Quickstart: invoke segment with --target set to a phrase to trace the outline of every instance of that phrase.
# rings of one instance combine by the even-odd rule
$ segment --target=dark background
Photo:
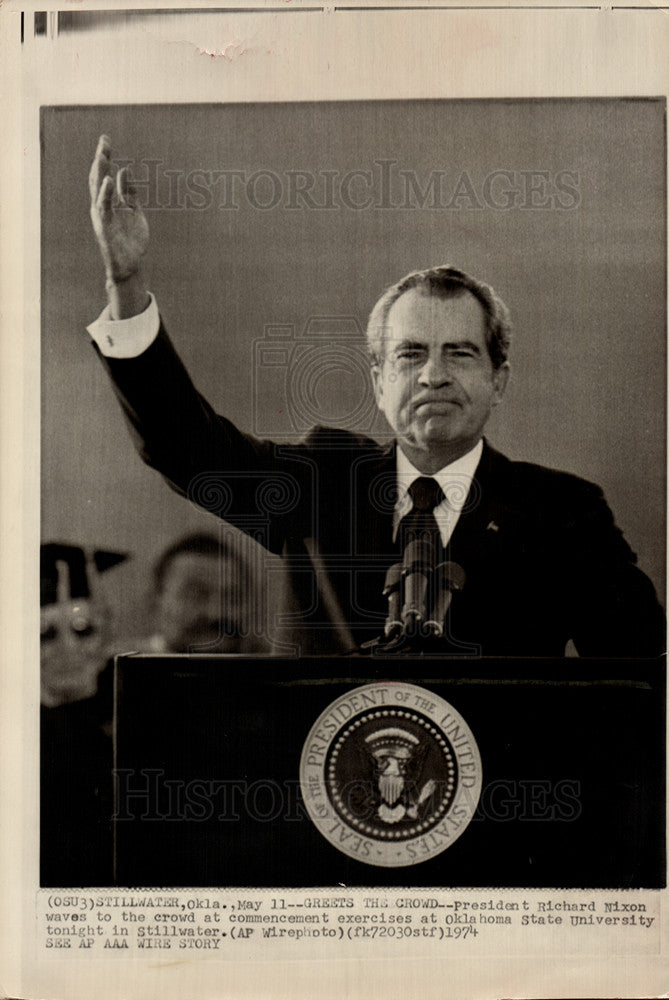
[[[142,630],[142,593],[150,560],[177,534],[217,523],[169,491],[156,474],[144,468],[129,443],[119,411],[84,330],[104,305],[104,278],[88,215],[87,174],[99,133],[111,135],[115,157],[136,161],[136,175],[146,177],[145,159],[158,160],[160,208],[147,208],[152,237],[147,272],[165,321],[197,384],[217,409],[248,430],[283,439],[300,432],[310,415],[382,436],[386,431],[381,418],[372,418],[361,336],[368,313],[383,288],[408,271],[448,261],[491,283],[511,308],[515,329],[511,389],[488,430],[491,442],[510,456],[569,470],[600,484],[641,564],[664,597],[665,507],[665,100],[573,100],[395,101],[384,102],[42,108],[42,248],[43,384],[42,501],[43,537],[132,552],[136,558],[108,574],[108,592],[122,633]],[[281,182],[279,204],[266,210],[253,205],[241,184],[234,209],[220,209],[220,188],[213,188],[212,205],[194,195],[190,207],[170,207],[167,170],[183,177],[193,170],[271,171]],[[290,384],[290,366],[259,367],[257,348],[276,324],[293,328],[304,344],[322,344],[321,364],[309,362]],[[392,198],[399,207],[354,209],[341,203],[339,183],[348,170],[372,171],[374,202],[381,196],[377,159],[394,160]],[[323,202],[322,171],[334,171],[337,210],[290,207],[287,171],[315,172],[314,198]],[[400,170],[409,171],[424,189],[432,171],[442,171],[443,205],[406,203]],[[508,209],[489,207],[483,194],[485,179],[495,170],[510,171],[516,203]],[[314,332],[313,317],[333,317],[352,334],[338,357]],[[561,170],[577,173],[576,196],[561,195],[566,206],[526,207],[555,194],[554,175]],[[548,186],[530,199],[521,171],[549,173]],[[277,191],[259,181],[254,194],[266,205]],[[456,203],[451,201],[464,171],[472,187]],[[368,192],[357,181],[350,190],[357,201]]]

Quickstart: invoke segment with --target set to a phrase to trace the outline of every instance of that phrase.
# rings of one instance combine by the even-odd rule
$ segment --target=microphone
[[[402,572],[402,563],[394,563],[388,570],[386,574],[383,596],[388,598],[388,614],[385,623],[384,634],[386,638],[390,638],[401,630],[402,626],[402,620],[400,616],[400,584]]]
[[[423,539],[414,539],[407,544],[404,554],[402,570],[404,585],[404,604],[402,610],[402,625],[405,631],[414,631],[416,626],[424,620],[427,614],[426,603],[428,587],[434,566],[434,551],[432,545]]]
[[[424,626],[433,636],[443,636],[445,627],[445,621],[454,593],[462,590],[465,584],[466,576],[465,572],[459,564],[449,561],[443,561],[434,570],[434,595],[430,614]]]

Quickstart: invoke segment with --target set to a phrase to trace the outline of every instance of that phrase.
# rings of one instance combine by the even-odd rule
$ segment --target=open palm
[[[114,181],[110,139],[103,134],[99,140],[89,176],[89,185],[91,200],[90,213],[94,230],[100,249],[108,279],[114,282],[121,282],[135,274],[148,247],[149,229],[143,210],[137,202],[126,168],[119,170]]]

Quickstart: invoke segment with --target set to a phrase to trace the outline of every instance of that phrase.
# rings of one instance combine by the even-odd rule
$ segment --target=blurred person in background
[[[272,649],[267,637],[267,604],[253,560],[233,533],[221,539],[201,532],[174,541],[158,558],[152,570],[148,634],[140,639],[110,639],[110,614],[100,592],[99,575],[127,558],[121,554],[101,551],[87,552],[79,546],[50,543],[41,546],[41,885],[46,886],[108,885],[112,883],[113,749],[112,745],[113,689],[113,653],[128,651],[147,653],[268,654]]]
[[[108,668],[108,643],[110,632],[110,615],[100,584],[100,576],[127,558],[123,554],[98,550],[93,552],[72,544],[48,543],[41,545],[40,560],[41,640],[41,767],[40,778],[41,880],[42,886],[72,886],[112,884],[112,794],[111,771],[113,763],[111,734],[112,700],[111,672]]]
[[[89,552],[78,546],[60,543],[45,543],[40,548],[40,594],[41,616],[40,654],[41,676],[41,704],[49,709],[95,697],[98,690],[98,679],[107,662],[106,648],[110,637],[110,614],[99,585],[99,576],[126,559],[124,554],[104,551]]]
[[[151,632],[144,638],[125,640],[125,648],[144,653],[195,653],[208,654],[231,653],[269,653],[266,601],[257,570],[251,558],[242,548],[241,542],[231,533],[221,539],[203,532],[181,537],[161,553],[153,567],[148,615],[151,622]]]

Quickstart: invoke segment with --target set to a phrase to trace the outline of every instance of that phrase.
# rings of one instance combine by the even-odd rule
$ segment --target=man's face
[[[221,559],[212,555],[184,552],[175,556],[168,566],[158,598],[158,627],[170,652],[230,652],[238,649],[238,634],[244,623],[243,569],[236,561]]]
[[[107,616],[105,610],[99,603],[87,598],[72,599],[68,598],[41,607],[41,642],[40,653],[41,675],[41,703],[48,707],[56,707],[63,704],[92,697],[97,691],[98,677],[105,665],[106,659],[105,649]]]
[[[421,472],[432,474],[470,450],[479,440],[492,409],[502,398],[508,379],[508,364],[494,370],[487,347],[485,333],[485,314],[479,301],[468,292],[453,298],[443,299],[414,288],[399,297],[388,312],[383,362],[371,370],[377,403],[395,432],[400,448]]]

